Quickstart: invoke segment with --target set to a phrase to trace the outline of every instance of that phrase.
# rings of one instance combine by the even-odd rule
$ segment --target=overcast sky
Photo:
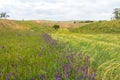
[[[113,15],[112,13],[114,8],[120,8],[120,0],[0,0],[0,12],[6,12],[10,15],[10,19],[19,19],[19,20],[23,19],[42,20],[107,20],[105,19],[109,20]]]

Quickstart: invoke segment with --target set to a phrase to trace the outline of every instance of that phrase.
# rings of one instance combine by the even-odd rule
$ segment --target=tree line
[[[114,15],[113,19],[119,20],[120,18],[120,8],[115,8],[113,13]]]
[[[7,19],[5,18],[11,17],[5,12],[1,12],[0,14],[0,18]]]
[[[120,8],[115,8],[113,13],[114,15],[115,16],[111,19],[119,20],[120,18]],[[5,19],[9,17],[11,17],[5,12],[1,12],[0,14],[0,18]]]

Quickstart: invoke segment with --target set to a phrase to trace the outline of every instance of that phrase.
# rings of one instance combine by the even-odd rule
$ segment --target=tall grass
[[[61,31],[55,34],[53,34],[53,37],[58,39],[58,40],[67,42],[71,47],[73,50],[74,51],[78,52],[82,51],[84,55],[85,54],[86,54],[90,56],[90,67],[95,71],[97,75],[96,80],[119,80],[120,72],[119,64],[120,60],[120,58],[119,60],[120,56],[119,52],[120,54],[119,48],[120,50],[120,43],[119,38],[120,40],[120,34],[104,34],[106,33],[102,34],[93,34],[95,33],[91,34],[75,33],[68,32],[66,33],[65,29],[63,32]],[[64,32],[65,30],[65,34]]]
[[[119,27],[120,23],[120,20],[115,20],[111,21],[106,21],[100,22],[96,22],[83,26],[80,27],[75,29],[70,28],[68,29],[72,32],[85,33],[95,34],[102,33],[120,33],[120,25]]]
[[[72,28],[68,29],[60,29],[57,31],[45,25],[31,21],[13,21],[18,25],[27,27],[30,29],[24,30],[15,30],[7,27],[8,24],[4,25],[4,27],[0,28],[0,79],[3,80],[35,80],[119,80],[120,78],[120,67],[120,58],[120,49],[120,43],[119,38],[120,40],[119,27],[119,21],[96,22],[79,28],[73,29]],[[50,35],[51,33],[52,37]],[[9,25],[10,26],[13,24]]]
[[[24,25],[25,25],[31,29],[29,30],[14,30],[10,28],[4,28],[0,29],[0,80],[63,80],[82,79],[89,79],[94,80],[96,76],[95,72],[94,71],[90,66],[89,68],[89,59],[87,55],[82,55],[82,53],[80,53],[80,54],[73,51],[72,50],[67,43],[65,43],[62,41],[60,41],[60,42],[52,38],[47,32],[50,32],[46,29],[44,29],[33,24],[34,23],[25,22],[21,22],[17,24]],[[38,31],[35,29],[33,29],[38,27],[39,28]]]

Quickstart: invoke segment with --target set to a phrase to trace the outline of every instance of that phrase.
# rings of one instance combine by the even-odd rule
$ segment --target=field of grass
[[[94,79],[95,77],[95,73],[92,68],[89,67],[88,57],[87,55],[85,56],[81,54],[78,54],[71,50],[71,49],[68,44],[63,41],[58,41],[52,38],[48,33],[56,33],[56,31],[52,28],[46,26],[42,24],[43,25],[34,23],[36,22],[28,21],[11,21],[1,20],[0,26],[1,24],[0,31],[0,80],[59,80],[63,79],[61,80],[71,79],[69,80],[76,79],[86,79],[84,78]],[[19,25],[18,27],[24,26],[26,28],[19,29],[14,26],[15,25]],[[86,70],[88,70],[90,71],[86,73]],[[82,68],[82,73],[81,71]]]
[[[41,24],[40,22],[30,21],[6,21],[0,20],[0,80],[119,80],[120,78],[120,46],[119,21],[97,22],[82,26],[78,28],[62,28],[58,30],[54,30],[53,28],[48,26],[46,22],[46,24]],[[18,26],[13,26],[16,25]]]
[[[91,23],[87,23],[78,21],[43,21],[37,20],[39,21],[33,21],[36,22],[38,24],[43,24],[44,25],[51,26],[56,25],[54,24],[60,25],[61,28],[74,28],[82,26],[89,24]]]
[[[72,32],[85,33],[93,34],[93,33],[97,34],[102,33],[100,34],[105,33],[120,33],[120,20],[115,21],[117,20],[115,20],[111,20],[113,21],[108,21],[96,22],[83,26],[82,26],[78,28],[72,29],[73,28],[68,29]]]
[[[78,52],[82,51],[85,55],[86,54],[90,56],[90,67],[92,67],[97,74],[96,80],[119,80],[120,72],[120,43],[119,38],[120,40],[120,34],[86,34],[70,33],[57,33],[52,35],[54,36],[54,37],[62,41],[64,40],[65,41],[69,43],[69,44],[73,50],[73,51]]]
[[[85,54],[89,55],[91,57],[90,62],[90,67],[92,67],[96,73],[97,74],[96,79],[97,80],[119,80],[120,78],[120,45],[120,26],[120,22],[119,20],[117,21],[111,21],[97,22],[93,23],[77,28],[72,28],[60,30],[55,34],[53,34],[53,38],[54,37],[59,40],[62,41],[68,42],[71,47],[73,50],[74,51],[78,52],[82,51]]]

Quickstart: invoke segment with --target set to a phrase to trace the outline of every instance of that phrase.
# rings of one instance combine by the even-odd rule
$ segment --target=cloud
[[[99,20],[110,19],[112,16],[113,9],[117,7],[120,7],[120,1],[118,0],[0,0],[0,12],[4,11],[9,13],[11,17],[9,18],[14,19],[35,19],[54,20]]]

